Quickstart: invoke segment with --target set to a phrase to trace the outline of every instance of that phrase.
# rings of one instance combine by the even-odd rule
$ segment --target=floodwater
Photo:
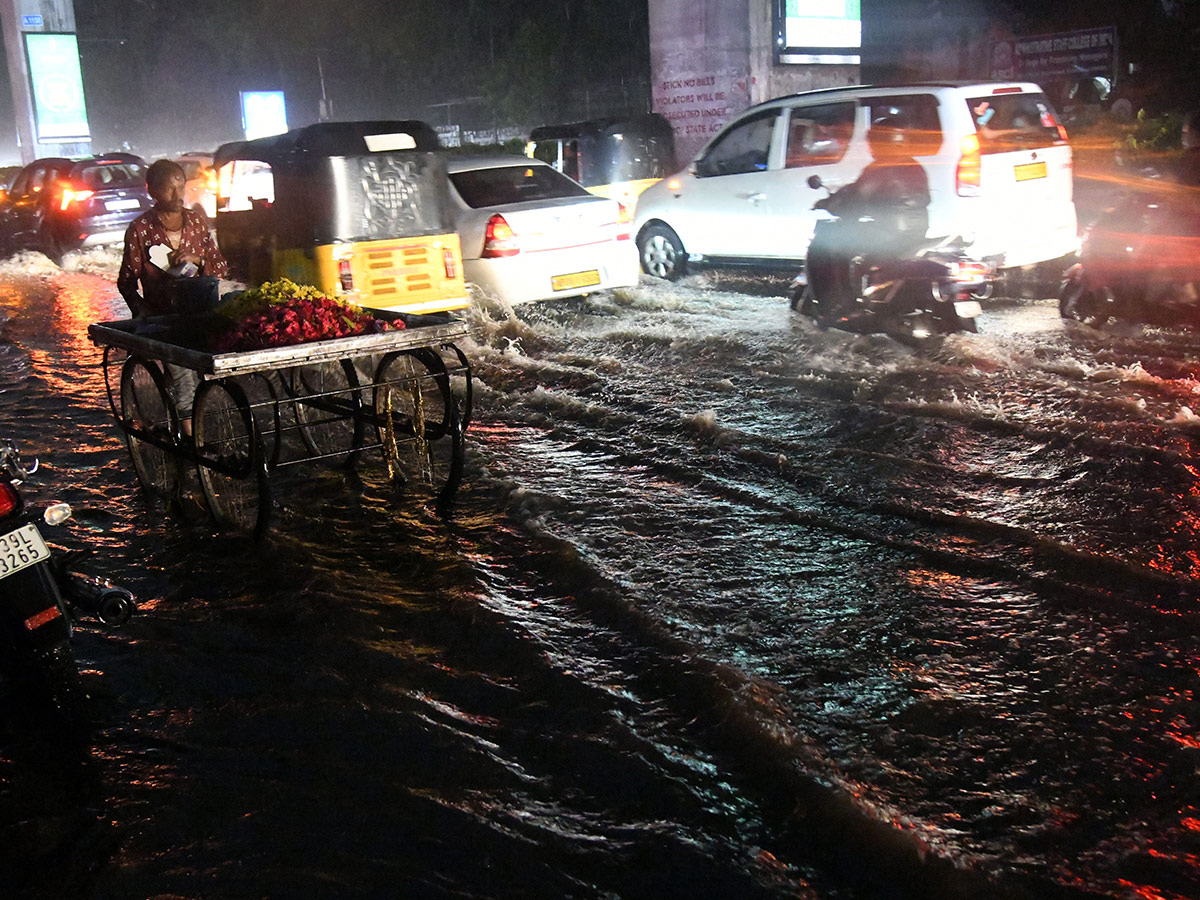
[[[476,395],[464,482],[449,518],[389,483],[382,462],[367,459],[354,474],[323,464],[279,474],[273,531],[262,545],[162,513],[144,502],[110,413],[87,323],[127,315],[112,285],[116,262],[98,255],[61,271],[30,255],[0,269],[0,409],[5,431],[44,463],[27,496],[75,505],[74,530],[51,539],[94,544],[110,574],[142,597],[142,612],[119,631],[82,623],[73,641],[89,694],[89,722],[70,735],[11,716],[0,725],[0,860],[7,896],[38,898],[912,898],[1200,897],[1200,716],[1197,712],[1200,335],[1063,325],[1051,301],[992,301],[980,329],[915,351],[887,338],[818,330],[789,311],[779,283],[714,275],[512,311],[482,302],[471,313]]]

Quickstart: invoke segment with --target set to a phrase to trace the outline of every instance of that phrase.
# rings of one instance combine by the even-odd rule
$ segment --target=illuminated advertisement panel
[[[861,36],[861,19],[860,0],[777,0],[775,16],[776,52],[780,63],[801,63],[858,64],[860,60]]]
[[[45,143],[58,143],[90,140],[76,35],[71,33],[42,33],[23,33],[30,74],[36,123],[36,140]]]
[[[283,91],[240,91],[242,111],[243,129],[247,140],[283,133],[288,130],[286,115],[285,96]]]

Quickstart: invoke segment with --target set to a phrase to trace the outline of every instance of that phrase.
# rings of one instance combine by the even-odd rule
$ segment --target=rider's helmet
[[[905,132],[900,117],[892,113],[886,113],[873,119],[867,134],[868,143],[873,157],[877,159],[889,156],[895,156],[904,152]]]

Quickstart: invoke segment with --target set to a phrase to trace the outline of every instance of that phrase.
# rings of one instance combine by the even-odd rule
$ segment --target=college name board
[[[1114,26],[1070,32],[1014,38],[993,43],[991,66],[991,78],[998,80],[1027,80],[1037,82],[1043,79],[1070,77],[1113,76],[1116,62],[1117,38]]]

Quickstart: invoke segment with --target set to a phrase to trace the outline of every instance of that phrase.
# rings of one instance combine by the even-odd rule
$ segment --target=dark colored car
[[[139,156],[113,153],[79,160],[45,157],[25,166],[16,177],[0,202],[0,246],[7,255],[25,249],[39,249],[57,261],[65,251],[123,242],[125,231],[130,222],[153,205],[145,184],[146,163]]]

